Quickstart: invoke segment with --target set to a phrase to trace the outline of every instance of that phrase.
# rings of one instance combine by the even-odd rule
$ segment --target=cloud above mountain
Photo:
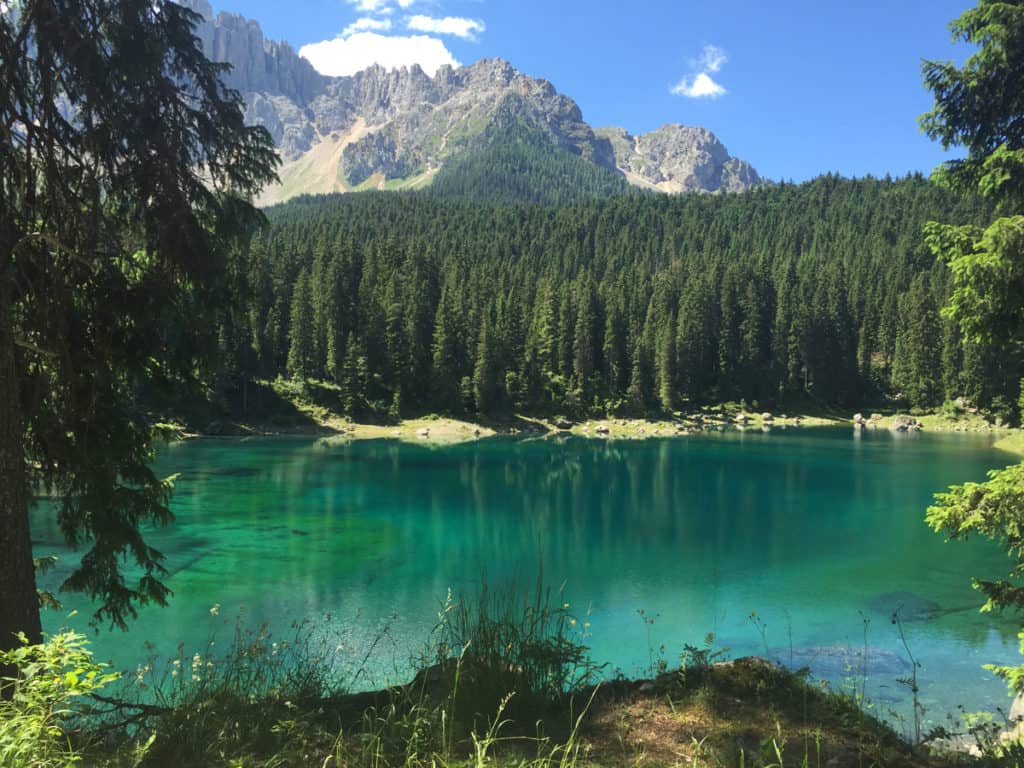
[[[455,36],[464,39],[475,39],[477,34],[485,32],[485,24],[479,20],[460,17],[453,17],[435,18],[422,15],[414,15],[407,20],[407,29],[430,33]]]
[[[691,98],[716,98],[726,94],[726,89],[710,76],[719,72],[728,59],[723,49],[713,45],[705,45],[699,56],[690,62],[692,72],[678,81],[671,89],[671,93]]]
[[[346,37],[340,36],[334,39],[306,45],[300,49],[299,54],[306,59],[322,74],[330,76],[349,76],[378,63],[388,69],[407,67],[417,64],[429,75],[433,76],[439,67],[446,64],[456,67],[460,64],[440,39],[424,35],[395,36],[380,34],[376,32],[356,32]]]
[[[452,16],[434,16],[421,13],[402,15],[422,5],[429,5],[432,12],[439,9],[437,0],[344,0],[359,15],[335,38],[305,45],[298,52],[322,74],[332,76],[351,75],[374,64],[390,69],[418,65],[429,75],[433,76],[441,65],[461,66],[440,36],[446,36],[472,42],[486,31],[484,20]]]

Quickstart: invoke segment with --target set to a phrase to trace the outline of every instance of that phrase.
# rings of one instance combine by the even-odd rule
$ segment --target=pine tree
[[[293,290],[290,318],[291,317],[289,335],[288,370],[294,377],[305,380],[313,376],[315,346],[313,338],[313,318],[312,295],[308,272],[302,269]]]
[[[151,468],[155,437],[132,396],[139,385],[155,381],[193,382],[209,368],[217,316],[230,301],[235,256],[262,217],[246,201],[273,177],[277,160],[267,130],[244,126],[240,97],[220,82],[225,66],[207,61],[193,32],[198,14],[166,0],[78,0],[69,3],[29,2],[5,3],[0,16],[0,300],[0,651],[19,645],[18,632],[39,643],[41,631],[28,520],[32,489],[50,488],[67,542],[88,548],[62,587],[96,598],[96,619],[123,625],[141,602],[164,603],[170,591],[161,582],[163,556],[145,543],[141,529],[170,522],[170,486]]]
[[[457,345],[459,336],[458,324],[454,316],[455,308],[450,298],[451,294],[447,286],[442,291],[434,321],[434,328],[432,344],[432,371],[433,401],[440,410],[458,413],[462,408],[459,384],[461,377]]]
[[[939,318],[926,281],[926,276],[922,274],[916,277],[902,303],[901,330],[897,337],[892,376],[894,385],[900,388],[911,406],[921,408],[936,405],[941,399],[941,350]]]
[[[476,357],[472,380],[472,387],[477,413],[487,416],[494,414],[501,405],[501,389],[499,378],[498,360],[491,339],[489,320],[485,319],[479,334],[476,351]]]

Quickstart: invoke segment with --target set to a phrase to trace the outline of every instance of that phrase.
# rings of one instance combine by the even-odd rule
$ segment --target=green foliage
[[[448,160],[435,177],[429,189],[431,195],[498,202],[524,202],[545,205],[559,205],[589,198],[640,193],[630,186],[617,170],[597,165],[552,144],[548,138],[520,124],[488,131],[477,141],[478,145],[457,154]]]
[[[457,670],[457,686],[453,691],[456,716],[464,722],[470,722],[480,713],[494,713],[507,694],[516,694],[512,702],[506,702],[510,714],[518,718],[535,718],[595,681],[600,668],[589,659],[585,641],[589,623],[574,616],[561,594],[552,592],[539,578],[534,590],[522,592],[513,587],[495,591],[484,585],[474,600],[461,595],[456,601],[449,595],[441,610],[435,636],[437,660],[442,669]]]
[[[951,539],[968,539],[972,534],[995,540],[1004,546],[1013,564],[1008,578],[990,580],[974,578],[972,583],[986,598],[983,611],[1024,608],[1024,587],[1017,583],[1024,574],[1024,463],[990,472],[987,482],[966,484],[951,487],[949,492],[936,494],[936,503],[927,510],[926,519],[933,529],[946,535]],[[1024,691],[1024,666],[989,666],[1001,677],[1007,680],[1014,691]],[[1021,632],[1022,652],[1024,654],[1024,631]]]
[[[303,379],[309,378],[313,374],[315,352],[312,296],[308,273],[304,270],[300,274],[293,291],[291,306],[291,320],[289,332],[290,340],[287,368],[296,378]]]
[[[49,637],[42,644],[31,644],[24,634],[19,636],[19,645],[9,651],[0,651],[0,669],[14,670],[10,676],[0,678],[0,768],[41,768],[66,766],[81,759],[66,734],[66,727],[73,717],[87,713],[91,708],[86,702],[87,697],[117,679],[118,675],[105,672],[105,665],[94,662],[83,635],[66,632]]]
[[[966,11],[950,25],[953,39],[976,45],[977,49],[959,69],[951,62],[925,61],[923,69],[925,83],[935,96],[934,108],[920,118],[921,127],[931,138],[939,140],[944,148],[965,147],[968,153],[966,158],[947,162],[939,172],[940,179],[965,191],[977,191],[989,198],[1004,201],[1018,212],[1024,205],[1024,126],[1019,117],[1024,111],[1024,8],[1018,0],[980,0],[975,8]]]
[[[929,223],[926,229],[926,241],[934,253],[947,262],[953,277],[953,290],[943,313],[959,325],[968,339],[980,343],[1005,345],[1008,339],[1019,338],[1024,331],[1024,216],[1001,217],[983,230],[973,226],[962,227]]]
[[[994,346],[1004,359],[1019,360],[1024,331],[1024,124],[1019,118],[1024,107],[1024,5],[1018,2],[981,0],[976,7],[965,12],[950,26],[954,37],[979,46],[962,67],[926,61],[925,80],[935,97],[935,108],[921,118],[922,127],[933,138],[940,139],[944,147],[959,146],[967,148],[967,158],[948,162],[935,174],[940,182],[957,190],[975,192],[990,200],[1001,215],[986,226],[928,224],[925,239],[933,253],[948,264],[952,275],[952,290],[943,313],[955,322],[969,343]],[[1024,588],[1015,583],[1024,573],[1024,468],[1024,464],[989,473],[989,481],[952,487],[948,493],[939,494],[925,516],[930,526],[954,539],[980,535],[1003,543],[1012,562],[1009,578],[994,580],[974,579],[974,585],[987,597],[983,610],[1024,609]],[[1015,667],[991,666],[1017,692],[1024,690],[1024,665]],[[1004,420],[1013,419],[1012,393],[1003,391],[992,398],[992,413]]]
[[[0,648],[8,647],[15,629],[37,636],[39,624],[27,533],[27,488],[46,487],[61,501],[58,521],[68,543],[88,548],[64,587],[99,598],[96,618],[122,624],[139,602],[164,602],[169,592],[160,581],[162,554],[146,544],[140,530],[145,524],[165,525],[170,519],[167,483],[152,472],[154,436],[134,395],[143,384],[183,387],[195,382],[217,347],[218,315],[229,303],[240,243],[263,219],[247,200],[274,175],[277,160],[268,131],[244,125],[241,98],[220,81],[226,66],[207,61],[192,30],[200,16],[179,4],[162,0],[16,2],[0,15],[0,184],[0,526]],[[140,575],[129,581],[121,564],[127,559]]]
[[[974,534],[996,540],[1003,544],[1014,563],[1009,576],[1016,578],[1024,574],[1024,463],[989,472],[989,481],[952,486],[949,492],[936,494],[936,503],[927,510],[926,520],[932,528],[947,535],[951,539],[965,539]],[[1014,585],[1010,580],[1004,579],[993,581],[975,579],[974,584],[987,598],[983,610],[1024,607],[1024,587]]]
[[[385,411],[400,387],[403,412],[498,413],[510,407],[542,415],[603,416],[608,411],[640,414],[726,399],[753,401],[768,409],[800,397],[841,405],[906,386],[922,408],[968,393],[983,408],[999,393],[1014,397],[1022,369],[1017,358],[967,350],[957,327],[940,319],[935,309],[947,299],[950,274],[930,260],[919,233],[929,217],[981,223],[990,213],[975,199],[960,199],[921,179],[848,181],[829,176],[801,185],[781,185],[738,195],[646,196],[591,199],[555,208],[485,203],[420,194],[300,198],[267,211],[273,227],[255,239],[246,258],[256,289],[236,335],[257,339],[258,357],[230,364],[264,377],[285,373],[289,349],[288,304],[303,273],[325,259],[333,310],[327,310],[322,327],[342,329],[346,341],[340,382],[352,406]],[[332,368],[325,355],[313,359],[314,378],[329,378]],[[313,338],[312,348],[327,350],[331,341]]]
[[[908,293],[901,299],[900,324],[896,337],[895,354],[892,370],[892,381],[913,408],[924,408],[940,400],[943,393],[941,379],[941,343],[938,313],[923,273],[915,278]]]
[[[225,754],[240,756],[275,752],[291,742],[301,742],[304,731],[318,725],[315,707],[339,693],[337,640],[305,622],[294,624],[288,638],[275,638],[265,626],[249,628],[239,617],[228,641],[213,637],[204,651],[188,655],[180,645],[177,656],[159,665],[155,659],[138,668],[135,675],[126,678],[117,695],[104,700],[104,706],[96,713],[105,730],[144,753],[143,765],[208,765],[221,763]],[[227,647],[222,653],[215,653],[218,640]]]

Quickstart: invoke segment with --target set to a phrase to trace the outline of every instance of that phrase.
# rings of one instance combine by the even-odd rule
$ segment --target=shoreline
[[[574,421],[519,415],[500,420],[481,422],[436,415],[405,419],[392,424],[376,424],[356,421],[319,409],[303,409],[310,420],[308,424],[287,426],[277,424],[229,422],[227,429],[209,432],[178,431],[181,439],[259,436],[318,436],[331,439],[358,440],[394,440],[430,445],[451,445],[495,437],[522,436],[545,437],[569,435],[594,439],[622,439],[681,438],[706,432],[741,431],[770,431],[825,426],[859,429],[868,432],[898,431],[893,422],[903,413],[892,413],[857,424],[852,413],[848,418],[835,415],[750,413],[709,407],[670,418],[614,418]],[[911,431],[992,434],[996,449],[1024,456],[1024,429],[993,425],[980,415],[968,414],[954,418],[938,413],[910,417]]]

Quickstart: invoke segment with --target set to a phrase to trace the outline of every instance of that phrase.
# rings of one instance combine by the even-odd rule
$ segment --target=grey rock
[[[899,432],[920,430],[921,426],[920,422],[914,417],[904,414],[897,414],[894,418],[890,426],[890,430]]]
[[[669,124],[647,134],[633,136],[621,128],[601,128],[594,133],[608,140],[615,154],[615,164],[632,183],[668,192],[713,191],[740,191],[765,183],[748,162],[731,157],[723,144],[706,128]]]
[[[208,0],[181,0],[203,18],[195,30],[209,58],[232,65],[224,81],[244,98],[246,122],[266,126],[282,155],[281,184],[265,191],[258,203],[273,203],[297,194],[342,191],[364,186],[381,186],[390,179],[409,185],[427,182],[447,159],[466,149],[486,144],[495,132],[512,125],[523,125],[547,138],[554,145],[598,165],[620,171],[634,184],[670,192],[701,191],[738,191],[763,182],[750,165],[731,156],[708,129],[671,125],[635,138],[621,129],[592,130],[574,100],[558,92],[549,81],[524,75],[502,59],[485,59],[458,69],[442,65],[431,78],[418,66],[388,70],[376,65],[349,77],[323,77],[287,43],[266,40],[258,23],[233,13],[214,14]]]

